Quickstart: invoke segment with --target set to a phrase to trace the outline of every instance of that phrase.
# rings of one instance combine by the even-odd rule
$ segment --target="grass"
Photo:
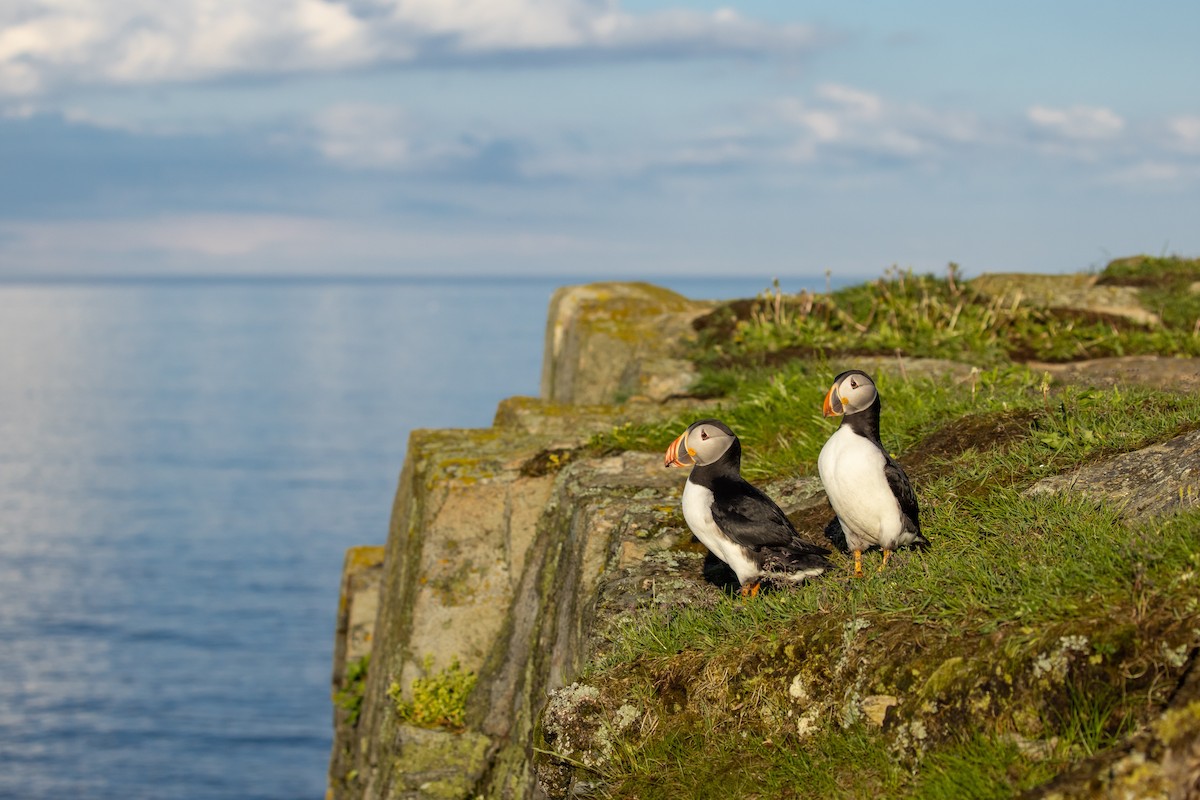
[[[963,741],[954,743],[929,757],[910,788],[912,796],[940,800],[957,800],[961,798],[973,798],[977,800],[1002,800],[1038,785],[1054,775],[1055,761],[1048,760],[1034,761],[1024,754],[1012,737],[975,734]]]
[[[1101,274],[1100,283],[1115,285],[1130,285],[1140,287],[1142,303],[1150,310],[1159,314],[1165,325],[1183,330],[1200,331],[1200,292],[1192,288],[1200,279],[1200,259],[1185,259],[1177,257],[1140,257],[1120,259],[1109,264]]]
[[[862,726],[814,741],[810,747],[798,748],[791,739],[731,739],[716,720],[707,720],[694,731],[673,730],[644,748],[627,754],[626,770],[633,773],[658,775],[658,781],[628,782],[612,791],[609,797],[645,800],[666,800],[674,798],[751,798],[774,799],[843,796],[852,774],[866,776],[875,795],[890,797],[905,783],[904,771]]]
[[[884,445],[908,463],[921,501],[923,531],[933,544],[925,553],[900,552],[883,574],[851,579],[847,558],[834,553],[835,571],[800,589],[647,615],[625,624],[581,679],[645,711],[642,727],[625,739],[604,775],[611,797],[807,797],[1010,798],[1119,741],[1165,696],[1200,628],[1195,582],[1200,568],[1200,509],[1133,525],[1122,522],[1115,507],[1077,495],[1024,496],[1034,481],[1200,428],[1200,397],[1141,388],[1098,390],[1050,387],[1046,377],[1008,361],[1014,330],[1022,345],[1066,335],[1055,347],[1101,352],[1159,346],[1164,353],[1187,351],[1189,299],[1164,314],[1164,335],[1108,330],[1118,341],[1102,346],[1078,325],[1068,331],[1033,311],[977,304],[953,271],[944,279],[899,275],[821,299],[764,302],[715,349],[704,385],[722,399],[715,415],[739,433],[745,450],[743,473],[754,482],[814,475],[817,454],[836,424],[821,416],[820,402],[836,370],[827,359],[856,331],[856,345],[887,349],[902,340],[908,353],[971,360],[986,366],[964,381],[879,375]],[[694,418],[682,416],[660,423],[623,426],[593,439],[591,449],[661,452]],[[1115,269],[1101,279],[1144,286],[1144,292],[1191,277],[1197,262],[1151,261],[1152,280],[1137,284],[1137,270]],[[882,728],[864,722],[857,710],[862,696],[906,697]],[[871,319],[874,340],[856,328]],[[819,527],[800,532],[819,540]]]
[[[776,289],[762,294],[743,319],[715,320],[704,343],[713,364],[723,367],[742,361],[772,364],[796,357],[824,359],[836,356],[879,354],[964,360],[982,366],[997,366],[1013,359],[1063,362],[1090,358],[1139,354],[1200,355],[1200,294],[1187,291],[1192,281],[1200,280],[1200,261],[1172,260],[1155,272],[1157,281],[1142,291],[1151,308],[1160,310],[1164,324],[1154,328],[1104,315],[1071,314],[1039,308],[1022,302],[1019,297],[986,297],[960,278],[952,263],[945,278],[894,270],[879,280],[820,295],[805,293],[787,299]],[[1104,276],[1108,282],[1133,281],[1118,270]],[[721,390],[720,378],[710,377],[709,389]]]
[[[1156,659],[1155,637],[1199,621],[1189,576],[1200,563],[1200,513],[1191,511],[1167,525],[1140,527],[1128,541],[1113,535],[1102,510],[1075,521],[1080,504],[1057,508],[1045,501],[1040,509],[1012,507],[1011,522],[1031,513],[1034,522],[1019,539],[1005,522],[1007,540],[996,534],[963,558],[941,536],[926,555],[908,558],[892,572],[862,581],[835,577],[797,591],[726,603],[712,610],[684,610],[670,619],[623,632],[623,649],[584,677],[658,715],[653,733],[626,743],[627,757],[611,767],[607,775],[614,797],[1011,797],[1119,740],[1171,685],[1165,661]],[[948,730],[932,735],[921,752],[897,744],[897,726],[884,731],[844,717],[852,692],[878,692],[943,704],[931,717],[917,710],[912,719],[944,720]],[[788,687],[796,674],[811,682],[819,728],[808,736],[797,736],[797,716],[804,707],[791,702]],[[1039,664],[1054,664],[1064,637],[1083,640],[1081,653],[1065,659],[1061,674],[1048,667],[1045,687],[1031,683]],[[1009,715],[1033,720],[1025,734],[1046,751],[1034,758],[1020,751]],[[938,666],[969,652],[969,671],[937,684]],[[995,704],[990,710],[970,710],[984,698]]]
[[[1045,377],[1020,366],[1006,366],[978,373],[970,384],[932,377],[906,381],[883,372],[874,376],[884,405],[881,425],[884,444],[894,455],[904,454],[950,421],[967,415],[994,416],[1019,411],[1027,412],[1033,421],[1029,434],[1015,447],[985,462],[968,455],[960,464],[959,483],[996,479],[998,473],[1011,481],[1040,477],[1106,454],[1123,452],[1195,427],[1200,418],[1200,400],[1196,396],[1168,394],[1145,388],[1101,390],[1068,389],[1051,394]],[[835,373],[825,362],[792,361],[769,373],[759,369],[731,375],[730,399],[711,413],[729,425],[739,436],[744,447],[743,472],[751,481],[815,474],[815,461],[824,443],[839,421],[824,419],[820,403]],[[624,425],[592,438],[591,447],[598,452],[625,450],[660,452],[695,419],[692,414],[654,423]],[[976,443],[975,451],[989,447],[986,436]]]
[[[1175,523],[1133,529],[1126,537],[1112,535],[1121,529],[1111,508],[1077,498],[1020,498],[1006,491],[984,501],[974,501],[970,516],[958,516],[941,506],[926,525],[933,545],[927,552],[897,554],[897,568],[864,580],[850,578],[848,558],[837,561],[843,573],[828,575],[799,591],[773,593],[753,602],[720,604],[714,609],[685,609],[669,619],[628,626],[595,670],[618,669],[645,657],[672,656],[691,648],[710,653],[744,650],[760,639],[781,636],[801,618],[853,619],[866,615],[903,617],[907,622],[950,633],[971,632],[986,634],[1004,626],[1100,620],[1097,613],[1119,608],[1134,616],[1149,596],[1185,598],[1192,587],[1181,577],[1196,569],[1200,551],[1200,515],[1183,513]],[[1142,588],[1134,589],[1135,576]]]

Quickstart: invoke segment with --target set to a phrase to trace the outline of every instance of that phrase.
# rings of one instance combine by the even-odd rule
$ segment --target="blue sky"
[[[874,277],[891,265],[938,272],[955,260],[970,274],[998,270],[1067,271],[1093,268],[1135,252],[1200,254],[1200,3],[1010,2],[1005,4],[844,2],[673,3],[656,0],[250,0],[221,4],[206,0],[20,0],[0,6],[0,277],[130,275],[546,275],[587,278],[723,275]]]

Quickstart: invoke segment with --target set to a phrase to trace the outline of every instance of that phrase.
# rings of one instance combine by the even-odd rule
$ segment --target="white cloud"
[[[950,151],[1004,146],[976,117],[960,112],[943,112],[912,105],[891,103],[878,94],[841,84],[823,84],[803,96],[786,97],[743,109],[736,126],[723,125],[699,131],[688,130],[671,137],[642,136],[624,143],[591,141],[581,146],[568,138],[555,141],[530,140],[524,150],[519,172],[528,177],[550,177],[596,181],[646,178],[654,175],[720,169],[759,179],[765,174],[778,175],[781,168],[802,168],[809,177],[819,170],[837,176],[861,168],[871,170],[881,165],[943,163]]]
[[[320,226],[311,220],[275,215],[204,214],[141,218],[134,220],[79,220],[71,221],[9,222],[1,226],[5,249],[18,251],[35,264],[54,254],[82,257],[89,254],[98,256],[143,251],[166,253],[186,253],[205,257],[224,258],[252,254],[281,245],[302,246],[305,240],[319,235]]]
[[[39,112],[38,108],[34,105],[29,103],[20,103],[8,106],[0,106],[0,117],[7,119],[31,119],[36,116]]]
[[[1185,176],[1185,170],[1178,164],[1159,161],[1145,161],[1116,170],[1105,176],[1105,180],[1110,183],[1126,185],[1145,185],[1156,184],[1163,185],[1176,182]]]
[[[496,58],[662,56],[710,57],[734,54],[753,56],[771,52],[805,53],[818,43],[814,30],[802,25],[767,25],[726,10],[710,13],[676,9],[647,14],[629,14],[609,0],[360,0],[352,4],[330,0],[249,0],[233,5],[212,0],[37,0],[0,6],[0,95],[31,95],[61,87],[98,84],[140,84],[200,80],[244,74],[266,74],[404,63],[448,63]]]
[[[1167,125],[1172,144],[1175,148],[1188,153],[1200,153],[1200,116],[1179,116],[1168,120]]]
[[[1118,165],[1107,171],[1101,179],[1104,183],[1116,185],[1129,189],[1157,191],[1185,191],[1200,186],[1200,165],[1193,160],[1175,158],[1171,159],[1169,154],[1149,154],[1143,158],[1125,165]]]
[[[434,170],[455,166],[478,156],[489,140],[479,137],[440,138],[412,120],[402,108],[396,106],[361,103],[347,103],[326,108],[316,113],[311,120],[312,146],[328,161],[353,169],[376,170]]]
[[[362,272],[409,270],[428,271],[434,263],[482,264],[496,258],[553,260],[605,248],[603,242],[512,227],[499,232],[419,229],[398,229],[393,220],[381,223],[276,214],[184,214],[145,218],[0,222],[0,273],[9,265],[46,274],[137,273],[140,260],[153,264],[156,271],[302,274],[308,272],[328,272],[329,264],[358,264]]]
[[[775,104],[774,113],[780,123],[791,129],[789,142],[784,151],[786,159],[796,162],[814,162],[820,157],[833,155],[871,160],[882,158],[912,160],[935,154],[951,144],[959,146],[980,142],[984,139],[980,127],[973,117],[960,112],[952,113],[940,112],[917,106],[892,103],[874,93],[839,84],[826,84],[816,87],[811,98],[786,97]]]
[[[406,134],[406,121],[402,111],[396,108],[357,104],[337,106],[319,112],[314,121],[317,148],[327,160],[358,168],[397,168],[407,165],[411,156],[411,146]]]
[[[879,117],[884,106],[880,97],[872,93],[837,84],[826,84],[817,87],[817,96],[842,109],[848,114],[865,119],[874,119]]]
[[[1125,120],[1110,109],[1102,107],[1074,106],[1067,108],[1053,108],[1037,105],[1028,108],[1027,117],[1037,128],[1067,139],[1092,141],[1110,139],[1120,134],[1125,127]]]
[[[206,0],[177,0],[166,4],[152,0],[41,0],[25,7],[0,12],[0,93],[26,94],[66,85],[147,83],[201,79],[244,71],[259,72],[355,65],[372,57],[376,45],[369,40],[367,26],[353,17],[344,5],[323,0],[259,0],[233,5]]]
[[[815,89],[816,102],[793,97],[781,99],[777,106],[778,115],[785,121],[802,129],[810,140],[816,142],[834,142],[852,137],[865,123],[879,119],[883,110],[883,103],[877,95],[840,85],[824,84]]]

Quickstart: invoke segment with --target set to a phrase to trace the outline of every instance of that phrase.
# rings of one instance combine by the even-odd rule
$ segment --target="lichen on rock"
[[[1173,438],[1166,442],[1119,455],[1097,464],[1086,466],[1068,473],[1049,477],[1037,482],[1026,491],[1031,495],[1063,493],[1069,491],[1106,500],[1120,509],[1121,515],[1127,518],[1139,518],[1166,515],[1179,509],[1200,506],[1200,429]]]
[[[642,713],[626,702],[613,709],[606,707],[599,689],[585,684],[575,683],[552,692],[540,720],[537,771],[539,783],[549,798],[562,798],[578,795],[574,792],[576,782],[590,775],[602,776],[612,756],[618,740],[642,718]]]

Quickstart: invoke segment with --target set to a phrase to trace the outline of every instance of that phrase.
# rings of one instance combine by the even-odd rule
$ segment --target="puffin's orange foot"
[[[756,582],[752,585],[745,585],[741,587],[740,594],[744,597],[755,597],[760,593],[761,582]]]
[[[884,549],[883,554],[883,558],[881,563],[877,570],[877,573],[882,573],[887,564],[890,557],[892,553],[892,551]]]
[[[864,573],[862,567],[862,550],[854,550],[854,576],[857,578],[862,578]]]

